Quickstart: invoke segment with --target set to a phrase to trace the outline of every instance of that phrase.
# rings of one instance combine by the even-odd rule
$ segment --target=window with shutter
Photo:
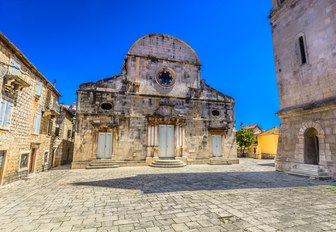
[[[3,127],[5,115],[6,103],[4,100],[1,100],[0,109],[0,127]]]
[[[36,83],[36,94],[37,96],[41,96],[42,94],[42,81],[41,80],[37,80]]]
[[[12,111],[13,105],[14,104],[6,100],[0,100],[1,101],[0,108],[0,128],[7,129],[9,129],[10,125]]]
[[[33,134],[38,135],[40,130],[41,122],[41,112],[40,114],[39,112],[35,114],[34,123],[33,130]]]
[[[10,125],[12,110],[13,105],[12,103],[7,101],[6,106],[6,110],[4,120],[4,128],[9,129]]]
[[[19,75],[20,73],[20,64],[12,57],[10,60],[10,64],[11,66],[9,67],[9,71],[10,75]]]

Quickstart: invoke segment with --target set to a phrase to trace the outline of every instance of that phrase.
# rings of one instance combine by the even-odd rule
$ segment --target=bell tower
[[[273,39],[274,56],[280,108],[277,114],[280,118],[281,122],[278,149],[276,161],[276,169],[285,172],[319,177],[328,176],[336,176],[336,74],[335,70],[336,64],[336,48],[335,44],[336,38],[336,2],[328,0],[272,0],[272,9],[270,15]],[[307,161],[309,156],[314,156],[314,162]],[[310,131],[314,131],[314,136],[307,136]]]

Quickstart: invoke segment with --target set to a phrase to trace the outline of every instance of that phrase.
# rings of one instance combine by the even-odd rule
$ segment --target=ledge
[[[276,113],[279,117],[284,117],[288,115],[297,114],[307,111],[307,112],[312,111],[322,111],[326,110],[330,107],[336,106],[336,96],[332,96],[334,97],[327,98],[320,100],[315,101],[307,103],[289,107],[282,109]]]

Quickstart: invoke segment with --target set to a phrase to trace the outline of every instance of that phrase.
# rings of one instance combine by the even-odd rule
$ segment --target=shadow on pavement
[[[258,165],[262,166],[275,167],[275,163],[273,161],[272,163],[268,163],[258,164]]]
[[[50,171],[57,170],[70,170],[71,169],[71,165],[70,164],[66,164],[64,165],[63,165],[51,168]]]
[[[139,190],[146,194],[153,193],[165,193],[181,191],[217,190],[243,189],[256,188],[273,188],[296,187],[327,185],[336,185],[329,181],[324,181],[307,179],[302,177],[291,176],[278,172],[272,171],[270,172],[209,172],[189,173],[155,174],[141,174],[136,176],[124,178],[100,180],[96,181],[71,183],[74,185],[81,186],[89,186],[106,187],[122,189]]]

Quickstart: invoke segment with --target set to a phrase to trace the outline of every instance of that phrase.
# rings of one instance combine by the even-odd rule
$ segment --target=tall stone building
[[[63,104],[60,104],[60,112],[57,118],[56,123],[55,136],[56,138],[54,147],[56,148],[54,152],[54,157],[51,163],[53,167],[71,163],[73,158],[74,140],[74,121],[75,109]]]
[[[56,117],[59,112],[58,99],[60,95],[56,89],[19,50],[0,32],[0,184],[5,184],[23,178],[30,174],[40,172],[50,167],[54,149],[54,134]]]
[[[270,15],[273,35],[274,52],[278,87],[279,91],[280,107],[278,114],[281,120],[280,134],[276,162],[276,169],[284,172],[319,177],[336,177],[336,1],[332,0],[273,0],[273,8]]]
[[[138,39],[130,48],[123,63],[121,74],[95,82],[81,84],[78,91],[77,122],[74,158],[71,168],[85,168],[90,162],[99,160],[127,161],[131,163],[151,163],[159,159],[166,159],[179,160],[186,163],[199,162],[208,162],[214,158],[226,162],[237,162],[236,145],[235,140],[234,101],[232,97],[222,94],[205,83],[200,77],[201,64],[198,55],[188,44],[178,38],[161,34],[151,34]]]

